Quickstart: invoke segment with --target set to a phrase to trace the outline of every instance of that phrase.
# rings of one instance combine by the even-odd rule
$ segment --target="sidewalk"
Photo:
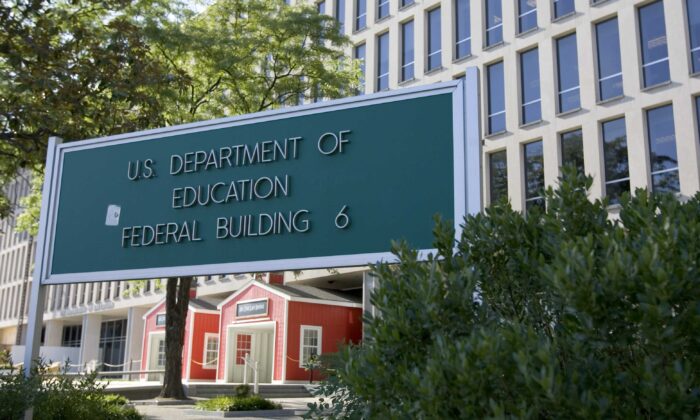
[[[194,405],[163,406],[149,405],[137,405],[136,408],[147,420],[211,420],[217,418],[212,416],[187,414],[187,411],[193,409]],[[317,400],[314,398],[273,398],[271,400],[282,405],[283,409],[302,410],[307,410],[307,404]],[[273,418],[281,420],[301,419],[301,416],[285,416]],[[248,417],[237,417],[237,419],[254,419],[271,418],[252,415]]]

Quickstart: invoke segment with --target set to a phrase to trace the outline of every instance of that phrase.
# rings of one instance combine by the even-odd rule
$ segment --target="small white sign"
[[[112,204],[108,206],[107,211],[105,223],[106,226],[118,226],[120,217],[121,208],[120,206]]]

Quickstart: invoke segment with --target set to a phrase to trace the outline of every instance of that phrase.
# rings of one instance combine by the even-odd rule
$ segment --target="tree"
[[[618,218],[609,216],[606,201],[589,201],[586,192],[592,181],[581,176],[576,182],[563,181],[558,191],[546,191],[547,211],[534,208],[524,216],[503,203],[465,220],[464,231],[455,253],[453,232],[447,223],[439,223],[434,233],[438,254],[423,264],[404,243],[394,247],[401,264],[375,266],[380,286],[371,298],[379,313],[365,321],[368,338],[361,346],[344,349],[338,356],[334,373],[321,391],[331,399],[316,407],[315,415],[342,418],[473,418],[496,417],[560,418],[690,418],[700,412],[700,310],[700,193],[684,203],[671,194],[652,195],[642,190],[623,198]]]

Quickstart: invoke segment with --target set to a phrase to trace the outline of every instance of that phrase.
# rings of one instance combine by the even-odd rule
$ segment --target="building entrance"
[[[274,330],[273,326],[266,325],[261,327],[233,327],[229,336],[230,343],[227,347],[228,357],[227,356],[228,364],[227,381],[237,383],[242,383],[245,375],[248,383],[253,383],[254,379],[254,373],[253,366],[258,362],[258,383],[270,383],[272,380],[273,366],[273,344]],[[245,362],[246,354],[252,366],[246,366]]]

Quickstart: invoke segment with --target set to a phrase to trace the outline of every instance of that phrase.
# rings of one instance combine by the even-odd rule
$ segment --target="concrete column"
[[[143,317],[148,310],[148,308],[135,307],[128,308],[127,321],[127,328],[125,357],[124,361],[126,364],[125,370],[137,370],[141,367],[140,363],[133,363],[133,366],[130,366],[129,362],[141,360],[142,356],[143,340],[143,336],[145,324]]]
[[[46,321],[45,325],[44,346],[61,346],[63,326],[63,322],[59,320]]]
[[[82,334],[80,354],[80,364],[88,364],[90,369],[94,369],[94,365],[99,361],[99,344],[102,316],[97,314],[87,314],[83,316],[82,327]]]

